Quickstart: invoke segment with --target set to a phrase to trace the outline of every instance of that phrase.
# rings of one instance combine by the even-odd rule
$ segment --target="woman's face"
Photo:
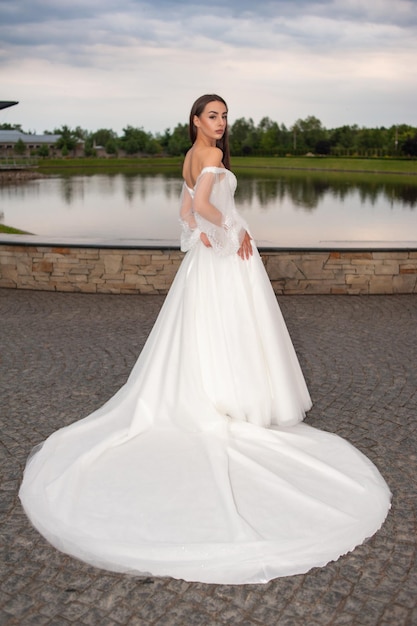
[[[215,145],[216,141],[222,138],[227,126],[227,108],[222,102],[216,101],[212,101],[207,104],[200,116],[194,116],[194,124],[197,128],[197,136],[202,135],[209,140],[212,145]]]

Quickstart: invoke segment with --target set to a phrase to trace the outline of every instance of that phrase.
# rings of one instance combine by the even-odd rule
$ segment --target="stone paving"
[[[32,447],[58,428],[88,414],[106,400],[123,384],[143,345],[163,301],[163,296],[119,296],[55,293],[0,289],[0,400],[1,422],[0,561],[0,625],[192,626],[197,625],[282,626],[404,626],[417,624],[417,486],[417,296],[288,296],[278,297],[315,402],[306,422],[347,438],[377,464],[394,493],[393,507],[382,529],[370,540],[336,562],[303,575],[277,579],[265,585],[232,586],[191,583],[171,579],[127,576],[95,569],[56,551],[30,526],[20,506],[17,494],[25,461]]]

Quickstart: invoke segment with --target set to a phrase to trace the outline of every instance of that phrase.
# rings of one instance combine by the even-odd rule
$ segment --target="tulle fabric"
[[[93,565],[115,571],[180,578],[191,581],[238,584],[265,582],[275,577],[301,573],[325,564],[359,545],[380,527],[390,507],[390,490],[374,465],[345,440],[301,423],[311,402],[304,378],[274,294],[256,248],[251,259],[243,262],[226,241],[222,250],[207,248],[196,237],[183,261],[153,329],[125,385],[106,404],[86,418],[52,434],[29,459],[20,491],[21,502],[32,523],[55,547]],[[217,202],[227,207],[234,188],[232,175],[222,172],[215,181]],[[232,211],[223,211],[238,234],[243,224]],[[192,232],[199,217],[186,226]]]
[[[190,189],[184,181],[182,194],[180,214],[182,224],[181,251],[189,251],[198,241],[200,233],[204,232],[208,238],[214,253],[220,256],[226,256],[236,254],[242,242],[245,232],[249,230],[248,225],[238,213],[234,203],[234,195],[237,184],[235,175],[229,170],[217,167],[204,167],[196,182],[194,189]],[[208,196],[211,202],[222,214],[221,224],[217,225],[210,221],[198,210],[200,196]]]

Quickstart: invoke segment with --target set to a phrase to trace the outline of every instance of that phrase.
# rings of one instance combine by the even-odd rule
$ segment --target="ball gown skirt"
[[[58,549],[95,566],[119,572],[173,577],[190,581],[237,584],[265,582],[276,577],[302,573],[338,558],[374,534],[384,521],[390,505],[390,491],[373,463],[344,439],[300,423],[312,403],[284,321],[257,249],[249,260],[243,261],[236,254],[222,257],[198,242],[186,255],[147,342],[125,385],[102,407],[84,419],[53,433],[29,458],[20,492],[21,503],[34,526]]]

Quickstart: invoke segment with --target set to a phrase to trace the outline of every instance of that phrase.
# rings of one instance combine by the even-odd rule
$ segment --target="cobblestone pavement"
[[[394,493],[393,507],[384,526],[372,539],[336,562],[303,575],[277,579],[265,585],[232,586],[191,583],[169,579],[140,578],[106,572],[86,565],[52,549],[29,524],[19,504],[17,493],[25,461],[32,447],[56,429],[82,417],[103,403],[123,384],[142,347],[163,300],[161,296],[111,296],[0,290],[0,380],[1,448],[0,537],[2,556],[0,564],[0,623],[10,625],[99,625],[218,626],[229,624],[244,626],[279,625],[334,626],[401,626],[417,624],[417,569],[416,565],[417,461],[417,296],[280,296],[279,300],[315,402],[306,422],[347,438],[377,464]]]

